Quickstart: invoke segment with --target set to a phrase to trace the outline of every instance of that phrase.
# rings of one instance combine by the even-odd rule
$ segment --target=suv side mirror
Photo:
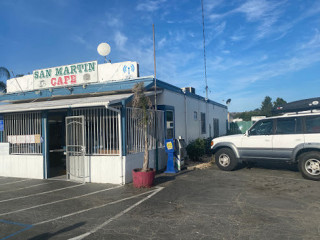
[[[249,134],[249,130],[248,129],[245,133],[245,137],[246,135],[248,138]]]

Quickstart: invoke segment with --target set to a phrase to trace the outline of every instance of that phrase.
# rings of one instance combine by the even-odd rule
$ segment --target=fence
[[[30,113],[20,113],[8,114],[4,115],[4,130],[3,135],[0,139],[4,142],[10,142],[10,151],[9,149],[10,154],[42,154],[41,127],[41,112],[32,112]]]
[[[119,123],[118,112],[109,109],[103,108],[86,108],[84,109],[74,109],[72,112],[73,116],[79,116],[83,115],[85,118],[85,128],[86,150],[86,155],[119,155],[120,153]]]
[[[130,154],[136,153],[144,151],[145,131],[142,123],[137,119],[142,118],[142,109],[126,108],[126,129],[127,153]],[[164,112],[160,111],[148,110],[149,121],[147,126],[148,144],[148,149],[155,149],[157,143],[159,148],[163,147],[165,135],[164,124]]]

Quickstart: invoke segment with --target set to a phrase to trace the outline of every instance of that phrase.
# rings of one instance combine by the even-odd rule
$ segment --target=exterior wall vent
[[[185,92],[189,92],[195,94],[195,88],[191,87],[186,87],[182,88],[182,91]]]

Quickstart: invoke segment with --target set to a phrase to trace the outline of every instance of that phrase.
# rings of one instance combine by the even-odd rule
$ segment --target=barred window
[[[22,113],[4,114],[4,125],[3,142],[10,142],[10,151],[9,149],[10,154],[42,154],[41,125],[41,112],[32,112],[30,113]]]
[[[119,123],[118,112],[114,111],[104,108],[87,108],[83,109],[74,109],[72,113],[74,117],[83,115],[85,118],[85,124],[86,154],[91,155],[119,155],[120,153]]]
[[[142,114],[142,110],[138,109],[130,108],[126,108],[126,120],[127,152],[130,154],[142,152],[144,151],[144,129],[138,119],[133,115]],[[148,139],[148,149],[155,149],[157,143],[159,148],[162,148],[164,145],[165,134],[164,123],[164,112],[159,110],[155,112],[154,110],[148,110],[149,117],[149,121],[147,129]]]

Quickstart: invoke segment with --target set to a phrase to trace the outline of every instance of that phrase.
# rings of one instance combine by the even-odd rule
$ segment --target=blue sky
[[[197,94],[205,96],[204,65],[203,60],[201,0],[103,0],[42,0],[0,0],[0,65],[8,68],[16,74],[26,74],[38,69],[94,60],[102,61],[96,50],[99,42],[108,42],[112,49],[109,57],[113,63],[130,60],[140,62],[140,76],[153,75],[153,57],[152,24],[155,23],[156,35],[157,78],[180,87],[195,86]],[[266,95],[270,96],[274,101],[278,96],[290,101],[320,96],[320,0],[204,0],[206,39],[207,75],[210,99],[223,103],[226,99],[231,98],[230,111],[243,111],[258,108]]]

